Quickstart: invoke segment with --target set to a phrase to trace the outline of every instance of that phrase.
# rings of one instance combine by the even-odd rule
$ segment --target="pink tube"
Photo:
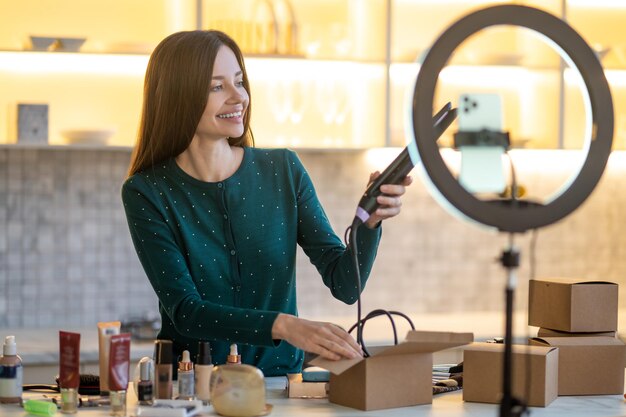
[[[80,353],[80,339],[81,335],[79,333],[75,333],[60,331],[59,334],[60,354],[59,361],[60,367],[59,382],[60,388],[67,388],[78,389],[80,380],[79,371],[80,373],[80,365],[79,361]]]
[[[62,331],[59,331],[59,363],[60,367],[59,378],[59,382],[61,397],[61,412],[67,414],[73,414],[77,413],[78,401],[78,390],[80,382],[80,334]]]
[[[131,336],[128,332],[124,334],[113,335],[110,340],[109,373],[109,387],[111,391],[123,391],[127,389],[129,377],[130,347]]]

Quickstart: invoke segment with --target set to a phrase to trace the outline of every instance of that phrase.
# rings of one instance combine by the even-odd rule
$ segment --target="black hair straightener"
[[[400,184],[414,167],[407,146],[404,149],[395,159],[368,187],[359,202],[354,220],[351,227],[356,227],[368,220],[371,215],[379,206],[376,200],[378,196],[382,194],[379,187],[384,184]],[[451,103],[449,102],[433,116],[434,141],[438,140],[444,131],[449,127],[456,117],[457,113],[457,108],[452,109]]]

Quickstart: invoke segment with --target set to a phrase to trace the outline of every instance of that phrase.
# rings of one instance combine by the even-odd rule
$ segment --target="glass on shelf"
[[[290,0],[256,0],[251,3],[247,2],[249,12],[233,14],[227,10],[223,13],[209,16],[208,21],[204,26],[209,29],[220,30],[233,37],[245,54],[278,55],[286,55],[290,56],[297,55],[298,36],[299,31],[295,13]]]

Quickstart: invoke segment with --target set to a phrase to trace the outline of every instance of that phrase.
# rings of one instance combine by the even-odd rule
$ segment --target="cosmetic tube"
[[[23,404],[23,408],[27,413],[39,416],[46,417],[51,417],[55,415],[57,410],[57,405],[52,402],[48,401],[36,400],[26,400]]]
[[[61,331],[59,331],[59,364],[60,368],[59,377],[59,382],[61,397],[61,412],[67,414],[73,414],[77,413],[78,403],[78,391],[80,379],[80,342],[81,334]]]
[[[203,401],[206,405],[210,400],[210,378],[214,366],[212,362],[210,347],[210,343],[205,341],[200,341],[198,345],[198,353],[196,358],[196,362],[194,366],[195,370],[195,390],[196,398]]]
[[[110,337],[113,335],[119,335],[122,322],[116,321],[114,322],[98,322],[99,361],[100,392],[101,395],[108,395],[109,389],[108,377]]]
[[[172,363],[173,365],[173,345],[171,340],[155,340],[155,347],[154,357],[155,367],[155,393],[154,397],[157,399],[172,399],[173,393],[173,386],[172,382],[173,374]]]
[[[110,415],[120,417],[126,416],[126,391],[128,386],[130,362],[130,345],[131,335],[128,333],[111,336],[110,341],[109,370],[108,374],[109,382],[111,410]]]
[[[179,362],[177,378],[178,376],[178,395],[177,399],[190,400],[194,399],[195,390],[194,387],[194,381],[195,383],[193,364],[190,359],[190,354],[188,350],[183,351],[182,360]]]
[[[137,397],[139,405],[152,405],[153,401],[153,383],[152,379],[153,363],[152,359],[148,357],[144,357],[139,361],[140,373],[140,379],[137,385]]]

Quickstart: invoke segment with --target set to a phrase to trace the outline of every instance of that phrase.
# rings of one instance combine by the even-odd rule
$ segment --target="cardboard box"
[[[531,345],[559,347],[559,360],[558,395],[590,395],[623,394],[624,386],[624,370],[626,363],[626,344],[614,337],[546,337],[531,339]]]
[[[617,330],[618,302],[618,285],[614,283],[597,281],[589,281],[561,278],[542,279],[530,280],[529,291],[529,325],[567,332],[604,332]]]
[[[287,374],[287,390],[289,398],[328,398],[328,382],[304,382],[302,378],[302,374],[298,373],[299,374]]]
[[[596,337],[600,336],[607,337],[616,337],[616,331],[604,332],[566,332],[549,329],[539,327],[537,337],[541,338],[544,337]]]
[[[558,397],[558,375],[559,353],[558,349],[554,347],[519,345],[512,345],[512,358],[513,362],[511,388],[512,395],[519,399],[525,399],[528,406],[543,407],[548,405]],[[500,403],[502,394],[502,380],[504,352],[504,345],[493,343],[473,343],[464,349],[463,374],[463,400],[469,402]],[[527,397],[526,387],[527,373],[527,366],[530,366],[530,390]]]
[[[331,371],[329,395],[330,402],[362,410],[375,410],[432,403],[432,354],[437,351],[467,344],[473,341],[473,333],[461,333],[414,331],[409,331],[404,342],[397,345],[382,347],[367,347],[371,357],[348,360],[331,361],[318,357],[310,363]]]

